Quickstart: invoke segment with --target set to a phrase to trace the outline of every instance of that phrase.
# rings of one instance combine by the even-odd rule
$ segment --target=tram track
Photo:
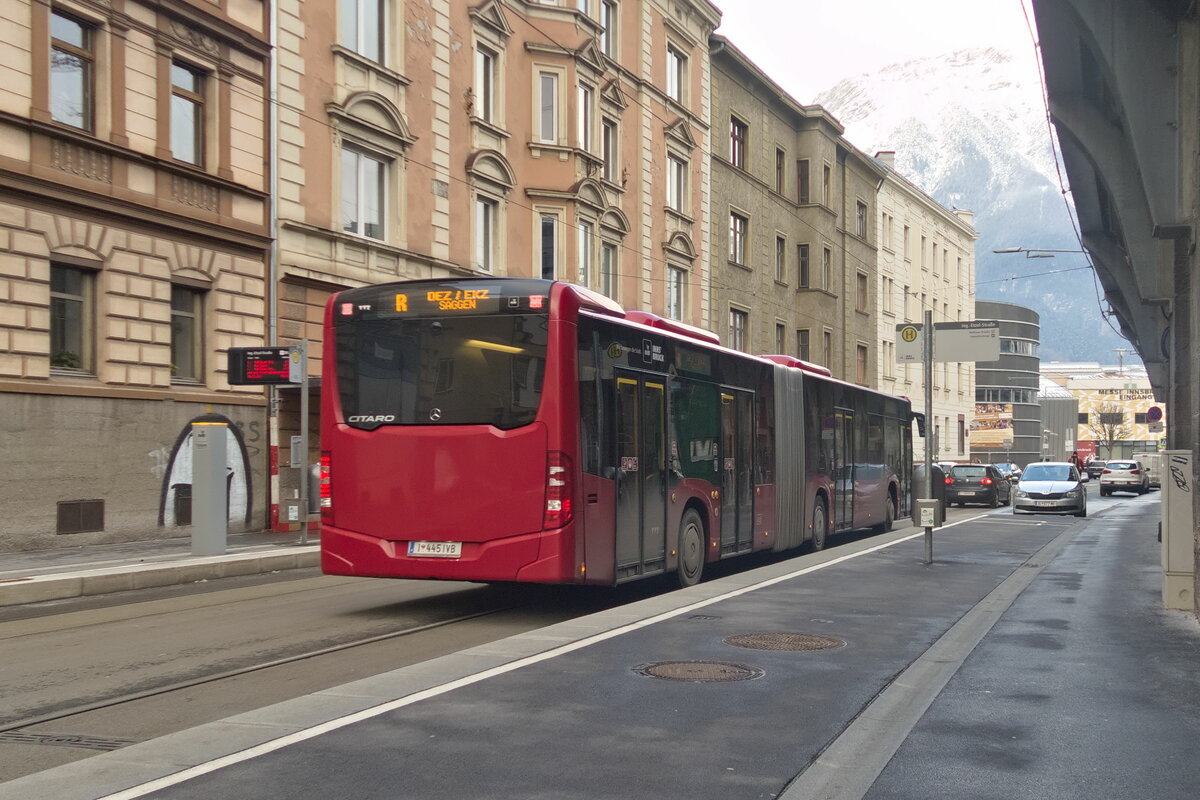
[[[178,692],[195,687],[230,679],[312,659],[335,654],[361,647],[417,634],[521,608],[515,605],[485,610],[386,633],[373,635],[355,640],[242,667],[202,676],[161,686],[16,721],[0,721],[0,735],[43,724],[62,720],[151,698]]]
[[[642,581],[612,591],[563,586],[440,584],[428,582],[343,580],[321,576],[247,585],[243,582],[146,590],[135,594],[82,599],[0,618],[0,636],[9,657],[0,663],[0,677],[8,691],[0,697],[0,783],[371,677],[631,601],[663,590],[664,582]]]

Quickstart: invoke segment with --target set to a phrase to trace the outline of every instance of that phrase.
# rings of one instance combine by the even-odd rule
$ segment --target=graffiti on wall
[[[192,468],[192,423],[198,421],[226,423],[226,437],[227,517],[230,521],[249,524],[252,518],[252,481],[248,451],[240,428],[230,420],[218,414],[207,414],[189,421],[183,428],[166,458],[161,455],[163,448],[150,454],[155,461],[153,471],[162,475],[158,525],[172,527],[191,524]]]

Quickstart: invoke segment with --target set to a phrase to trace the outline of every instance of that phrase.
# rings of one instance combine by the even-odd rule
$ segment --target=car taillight
[[[1141,475],[1140,470],[1136,469],[1132,469],[1134,470],[1130,470],[1130,474],[1137,475]]]
[[[1111,474],[1112,472],[1112,470],[1107,469],[1103,469],[1101,474]]]
[[[561,451],[550,451],[547,457],[547,475],[543,529],[560,528],[572,519],[573,480],[570,459]]]
[[[322,518],[327,520],[332,518],[331,462],[331,456],[329,451],[323,451],[320,460],[319,487],[320,509]]]
[[[947,478],[946,476],[945,481],[944,481],[946,485],[952,485],[954,482],[953,478],[948,476]]]
[[[990,477],[984,477],[981,482],[982,484],[986,486],[988,485],[992,485],[993,481]]]

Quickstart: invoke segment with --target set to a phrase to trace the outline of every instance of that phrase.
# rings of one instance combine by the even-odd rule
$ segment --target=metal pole
[[[926,438],[925,457],[926,497],[934,499],[933,486],[931,444],[933,435],[933,406],[932,383],[934,348],[934,340],[933,315],[931,310],[925,309],[924,314],[923,366],[924,378],[924,390],[926,425]],[[925,564],[931,564],[933,560],[933,529],[929,526],[925,526]]]
[[[309,404],[309,375],[307,359],[308,353],[308,339],[302,338],[299,343],[301,376],[300,391],[300,436],[299,497],[299,516],[301,524],[300,545],[307,544],[309,510],[308,509],[308,460]]]

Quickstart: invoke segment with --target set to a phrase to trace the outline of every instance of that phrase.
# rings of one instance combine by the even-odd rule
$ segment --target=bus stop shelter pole
[[[292,464],[299,467],[299,517],[301,525],[300,545],[308,544],[309,509],[308,502],[309,403],[308,344],[307,337],[299,341],[300,375],[300,408],[299,459],[293,453]]]
[[[924,312],[923,366],[925,421],[925,445],[924,449],[925,481],[925,497],[933,499],[932,446],[934,439],[933,401],[932,388],[934,345],[933,313],[927,308]],[[924,530],[925,552],[924,564],[931,564],[933,560],[933,528],[926,525]]]

